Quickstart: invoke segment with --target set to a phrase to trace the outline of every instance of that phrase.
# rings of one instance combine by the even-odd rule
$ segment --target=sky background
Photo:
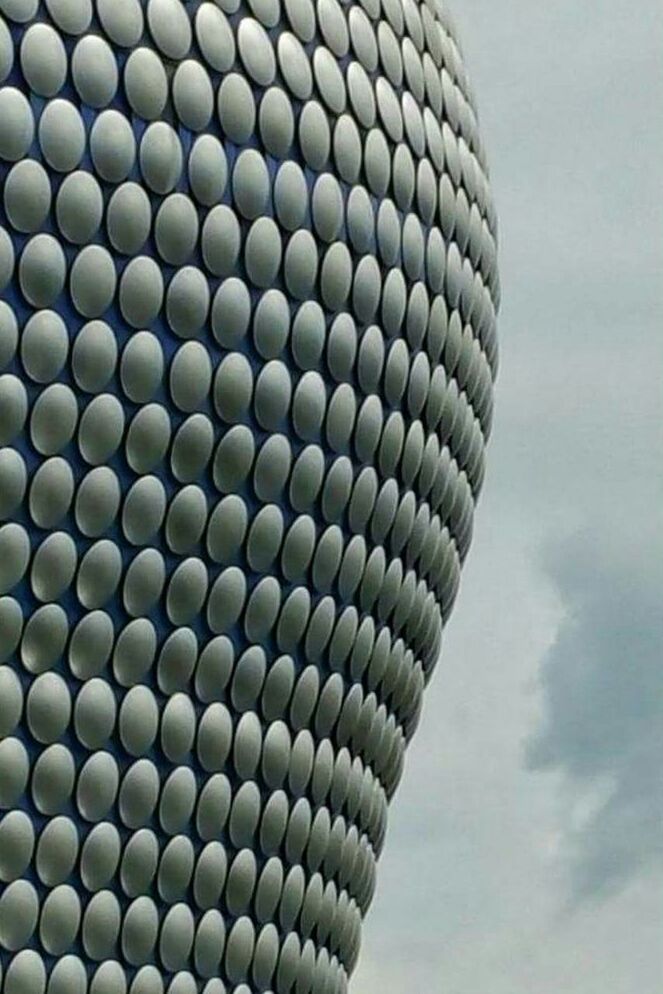
[[[501,360],[486,482],[477,515],[473,544],[438,666],[395,800],[352,994],[659,994],[663,987],[663,688],[661,591],[663,587],[662,331],[663,327],[663,5],[657,0],[457,0],[453,7],[478,101],[499,214],[502,303],[500,319]]]

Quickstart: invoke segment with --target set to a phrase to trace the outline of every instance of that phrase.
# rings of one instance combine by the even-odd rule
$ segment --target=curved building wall
[[[495,221],[473,100],[450,21],[441,0],[219,0],[215,3],[147,0],[0,0],[0,956],[3,994],[251,994],[336,994],[345,990],[359,951],[361,920],[371,901],[387,813],[457,590],[483,474],[497,358]]]

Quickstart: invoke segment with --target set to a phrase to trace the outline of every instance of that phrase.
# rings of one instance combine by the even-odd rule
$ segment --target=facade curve
[[[387,814],[457,591],[483,477],[497,359],[496,222],[474,102],[450,16],[443,0],[190,0],[0,0],[0,989],[6,994],[342,994],[358,958],[362,918],[371,903]]]

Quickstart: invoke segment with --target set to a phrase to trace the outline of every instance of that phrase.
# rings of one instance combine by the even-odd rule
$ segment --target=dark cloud
[[[643,520],[626,522],[616,513],[611,523],[575,535],[546,552],[546,568],[562,602],[564,614],[558,633],[544,660],[540,677],[544,709],[541,728],[527,746],[527,762],[533,770],[555,770],[564,774],[573,803],[569,805],[565,841],[572,872],[573,899],[611,894],[652,866],[663,867],[663,612],[661,602],[663,580],[660,529],[642,527]],[[585,815],[578,820],[577,812],[584,807]]]

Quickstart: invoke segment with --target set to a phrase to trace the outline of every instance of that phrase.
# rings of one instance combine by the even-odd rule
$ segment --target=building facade
[[[341,994],[358,957],[362,918],[371,903],[387,815],[456,593],[483,476],[497,358],[495,320],[499,297],[494,212],[473,98],[452,24],[443,0],[146,0],[0,0],[0,981],[4,994]]]

